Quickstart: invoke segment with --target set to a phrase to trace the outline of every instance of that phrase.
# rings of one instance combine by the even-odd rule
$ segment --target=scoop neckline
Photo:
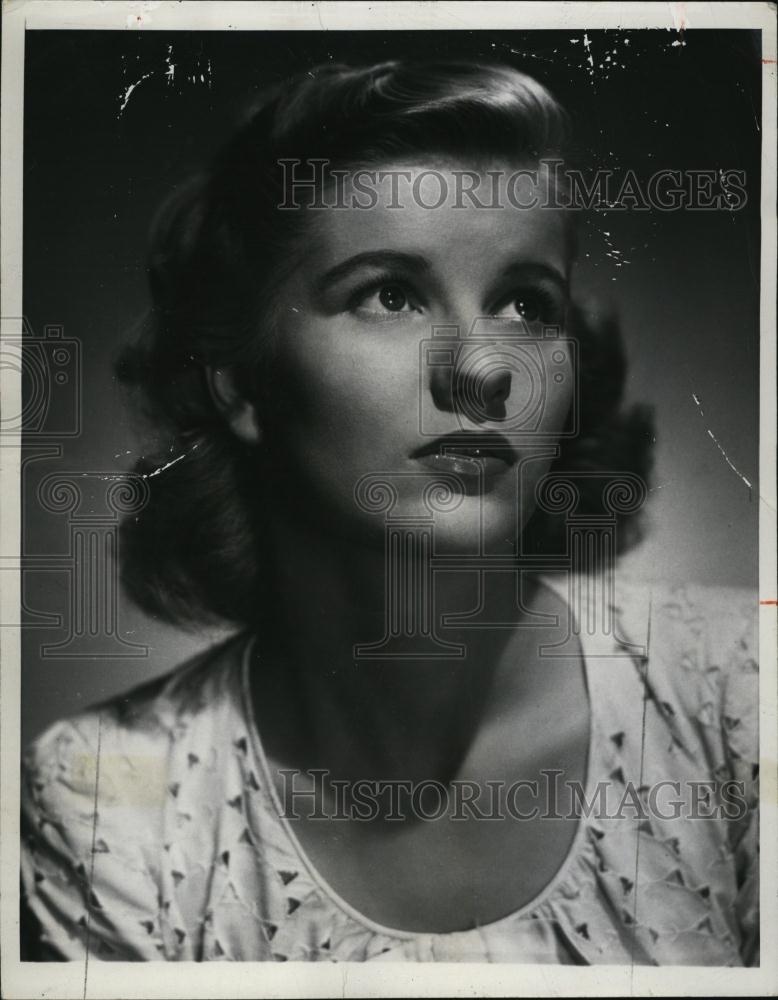
[[[520,907],[495,920],[466,929],[450,931],[409,931],[383,925],[362,913],[340,895],[318,869],[299,840],[284,812],[275,787],[258,724],[251,695],[250,676],[251,663],[257,637],[251,633],[244,649],[241,665],[241,691],[250,739],[273,811],[273,819],[279,823],[303,867],[323,894],[334,906],[351,919],[372,932],[386,937],[405,940],[448,938],[492,931],[517,920],[541,905],[568,876],[581,851],[588,824],[586,815],[579,817],[577,830],[569,849],[553,876],[535,896]],[[559,587],[544,577],[540,577],[539,582],[562,599],[573,618],[580,644],[584,678],[588,707],[589,729],[584,786],[586,801],[590,801],[595,737],[598,725],[592,693],[590,662],[595,653],[588,649],[587,635],[580,630],[580,620]]]

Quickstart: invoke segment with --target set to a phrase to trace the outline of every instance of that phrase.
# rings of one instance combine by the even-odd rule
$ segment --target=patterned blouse
[[[253,718],[248,686],[251,639],[241,634],[163,678],[48,729],[27,753],[23,799],[23,906],[38,945],[29,959],[98,960],[455,961],[739,966],[758,964],[758,833],[756,807],[758,688],[754,648],[757,601],[746,591],[629,587],[614,605],[615,629],[580,630],[592,717],[586,789],[590,802],[597,782],[606,782],[612,809],[583,811],[572,847],[553,879],[532,901],[500,920],[457,933],[419,933],[384,927],[359,913],[333,890],[307,857],[280,806]],[[672,818],[671,795],[642,810],[653,786],[660,782],[706,782],[713,798],[698,798],[698,815]],[[583,610],[579,622],[594,622]]]

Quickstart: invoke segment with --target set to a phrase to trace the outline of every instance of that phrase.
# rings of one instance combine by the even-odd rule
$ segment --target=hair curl
[[[274,291],[294,264],[294,247],[304,213],[278,211],[282,196],[279,158],[327,159],[332,167],[374,164],[421,152],[481,160],[485,157],[532,160],[565,156],[569,133],[567,115],[547,90],[535,80],[505,65],[411,64],[392,62],[366,68],[321,66],[266,94],[260,106],[219,154],[207,172],[183,186],[164,205],[153,225],[148,266],[152,303],[139,340],[123,352],[117,367],[120,378],[140,396],[143,410],[159,434],[157,451],[136,464],[136,471],[150,478],[151,500],[145,509],[122,526],[123,580],[132,598],[147,611],[176,623],[216,621],[253,623],[262,582],[260,551],[261,524],[255,466],[214,405],[205,376],[206,366],[231,366],[247,398],[261,398],[272,375],[272,339],[269,334]],[[568,333],[578,339],[580,371],[580,433],[564,443],[551,471],[648,474],[652,431],[646,408],[623,409],[622,395],[627,370],[616,321],[597,320],[573,306]],[[565,520],[537,510],[525,531],[535,552],[553,551],[564,545]],[[638,538],[635,517],[620,516],[619,544],[622,550]],[[599,489],[583,490],[579,514],[599,509]],[[184,456],[157,475],[150,475],[173,456]]]

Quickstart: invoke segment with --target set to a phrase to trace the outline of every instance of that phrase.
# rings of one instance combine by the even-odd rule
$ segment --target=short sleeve
[[[97,712],[78,721],[57,724],[36,741],[25,756],[22,785],[22,927],[27,939],[21,952],[27,960],[62,961],[89,958],[123,961],[161,959],[163,950],[157,888],[144,851],[144,798],[150,815],[158,805],[155,780],[128,780],[122,769],[137,773],[137,764],[111,747],[110,739],[101,742],[102,717]]]

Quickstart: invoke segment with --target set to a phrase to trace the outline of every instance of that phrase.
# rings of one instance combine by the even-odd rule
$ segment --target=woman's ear
[[[262,432],[255,406],[240,392],[236,385],[233,372],[230,368],[216,368],[206,367],[206,376],[210,394],[217,408],[238,438],[246,444],[259,444],[262,439]]]

